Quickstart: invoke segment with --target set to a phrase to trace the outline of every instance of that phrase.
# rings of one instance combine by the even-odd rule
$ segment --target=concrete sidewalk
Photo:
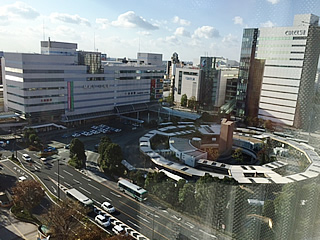
[[[15,240],[22,239],[33,240],[37,239],[38,234],[36,225],[29,223],[22,222],[18,220],[12,215],[8,209],[0,209],[0,240]]]

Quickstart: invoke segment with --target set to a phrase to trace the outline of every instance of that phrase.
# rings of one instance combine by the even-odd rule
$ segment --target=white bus
[[[74,188],[73,188],[66,191],[66,195],[72,199],[73,199],[79,202],[85,207],[89,210],[87,211],[92,211],[93,209],[93,201],[89,198]]]
[[[118,182],[118,188],[122,191],[131,196],[137,200],[138,200],[141,202],[147,199],[146,197],[147,195],[147,191],[144,189],[132,183],[127,180],[123,179],[120,179]]]

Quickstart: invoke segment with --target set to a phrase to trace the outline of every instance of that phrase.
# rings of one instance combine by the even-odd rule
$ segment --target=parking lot
[[[127,160],[131,164],[136,167],[144,167],[146,163],[145,164],[144,160],[140,155],[138,143],[139,138],[145,134],[148,130],[144,129],[144,127],[139,126],[136,124],[126,124],[122,123],[118,122],[106,123],[101,123],[93,125],[87,125],[80,128],[74,129],[69,129],[62,134],[57,134],[49,138],[47,136],[47,144],[58,149],[61,159],[68,159],[69,155],[68,145],[74,137],[81,139],[80,140],[84,143],[87,157],[87,161],[92,167],[96,165],[99,156],[95,147],[95,145],[99,144],[100,140],[103,136],[108,136],[115,143],[119,144],[122,149],[123,154],[123,158]]]

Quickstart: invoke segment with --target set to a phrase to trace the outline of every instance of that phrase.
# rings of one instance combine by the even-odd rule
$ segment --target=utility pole
[[[153,210],[153,219],[152,217],[153,221],[152,232],[152,240],[154,239],[154,220],[155,210]]]
[[[58,198],[60,201],[60,179],[59,168],[60,156],[58,159]]]

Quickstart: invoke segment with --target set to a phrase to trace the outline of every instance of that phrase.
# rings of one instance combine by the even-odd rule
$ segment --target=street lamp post
[[[153,218],[152,232],[152,240],[154,239],[154,220],[155,210],[153,210],[153,216],[152,220]]]
[[[58,198],[60,201],[60,179],[59,170],[59,166],[60,158],[58,158]]]

